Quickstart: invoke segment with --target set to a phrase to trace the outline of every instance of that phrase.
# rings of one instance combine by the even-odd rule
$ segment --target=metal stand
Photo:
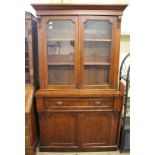
[[[122,120],[121,134],[120,143],[120,152],[129,152],[130,150],[130,113],[129,115],[130,107],[130,98],[129,94],[130,84],[130,64],[129,60],[130,56],[130,53],[126,55],[121,64],[120,69],[120,82],[123,82],[125,88],[124,101],[123,107]]]

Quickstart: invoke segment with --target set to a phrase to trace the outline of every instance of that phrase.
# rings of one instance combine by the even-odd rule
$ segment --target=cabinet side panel
[[[43,56],[43,43],[44,41],[42,37],[43,36],[46,34],[43,34],[42,18],[40,17],[38,17],[38,43],[39,47],[38,45],[38,51],[39,65],[39,78],[40,88],[44,88],[44,65],[43,67],[44,62],[43,59],[44,61]]]

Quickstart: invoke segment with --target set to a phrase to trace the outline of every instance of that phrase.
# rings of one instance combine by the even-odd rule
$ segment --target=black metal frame
[[[130,146],[127,148],[125,148],[125,132],[129,132],[130,135],[130,116],[129,118],[126,116],[127,110],[128,107],[129,109],[130,105],[128,105],[128,93],[130,86],[130,64],[127,68],[125,63],[126,61],[130,56],[130,53],[128,53],[124,58],[121,64],[120,69],[120,77],[119,79],[120,81],[123,80],[125,81],[125,88],[126,88],[124,96],[124,112],[122,118],[123,121],[122,122],[121,134],[120,143],[120,151],[123,152],[123,151],[128,152],[130,151]],[[127,127],[126,123],[128,120],[129,119],[128,125]],[[130,145],[130,140],[129,143]]]

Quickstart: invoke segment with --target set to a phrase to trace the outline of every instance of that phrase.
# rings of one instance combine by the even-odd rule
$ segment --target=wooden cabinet
[[[36,19],[31,13],[27,12],[25,12],[25,84],[27,85],[38,86],[39,82],[38,79],[38,46],[37,35],[38,37],[37,30],[37,23]]]
[[[38,86],[38,70],[37,66],[38,61],[37,52],[38,45],[37,44],[37,23],[36,19],[31,13],[27,12],[25,12],[25,154],[28,155],[35,155],[36,150],[37,134],[37,117],[35,101],[34,96],[34,92],[35,90]]]
[[[120,127],[120,122],[122,102],[122,95],[118,88],[119,47],[120,43],[120,27],[122,14],[127,5],[123,4],[85,5],[75,4],[31,4],[36,11],[38,19],[39,63],[39,75],[40,89],[36,92],[37,102],[37,110],[39,115],[40,133],[40,151],[87,151],[116,150],[118,146]]]
[[[33,87],[29,85],[28,87],[28,84],[25,88],[25,154],[28,155],[35,155],[36,150],[37,136],[37,132],[36,127],[37,129],[36,120],[35,109],[33,96],[34,92],[34,87]]]

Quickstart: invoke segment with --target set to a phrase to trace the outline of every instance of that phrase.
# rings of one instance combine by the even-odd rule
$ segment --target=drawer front
[[[115,108],[114,107],[114,99],[112,98],[100,98],[84,99],[68,99],[50,98],[46,98],[48,99],[44,99],[44,109],[47,110],[67,110],[65,109],[72,110],[81,110],[79,109],[84,110],[99,109],[103,109],[107,110]]]

